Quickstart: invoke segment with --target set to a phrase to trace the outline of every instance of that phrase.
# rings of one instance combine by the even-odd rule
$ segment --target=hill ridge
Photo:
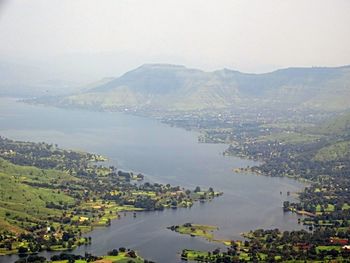
[[[245,73],[229,69],[225,69],[208,72],[192,68],[188,68],[182,65],[164,64],[158,63],[154,64],[150,63],[142,65],[118,77],[80,93],[60,98],[59,104],[83,107],[95,107],[106,110],[117,110],[123,108],[143,109],[148,108],[174,110],[189,110],[214,109],[240,106],[273,107],[277,109],[284,108],[302,108],[333,111],[344,110],[350,108],[350,66],[332,67],[314,67],[304,68],[292,67],[261,74]]]

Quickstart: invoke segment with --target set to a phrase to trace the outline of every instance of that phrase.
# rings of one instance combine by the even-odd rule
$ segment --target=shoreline
[[[94,231],[92,230],[88,232]],[[181,129],[183,129],[182,127]],[[295,179],[294,177],[293,179]],[[243,159],[243,158],[242,157],[242,159]]]

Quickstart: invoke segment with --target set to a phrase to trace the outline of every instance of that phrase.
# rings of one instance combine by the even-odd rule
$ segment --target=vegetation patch
[[[204,238],[209,241],[212,241],[214,238],[213,231],[218,229],[219,228],[215,226],[205,225],[195,224],[189,223],[187,223],[180,226],[172,226],[167,228],[178,233],[193,236],[198,236]]]

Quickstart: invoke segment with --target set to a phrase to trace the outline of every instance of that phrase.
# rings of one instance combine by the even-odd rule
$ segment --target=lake
[[[220,228],[216,233],[219,238],[232,239],[242,239],[239,233],[259,228],[278,228],[288,230],[303,228],[297,222],[298,215],[283,212],[282,203],[286,200],[293,201],[296,193],[305,186],[299,182],[286,178],[273,178],[248,174],[233,173],[233,168],[256,164],[256,162],[233,157],[223,156],[222,153],[227,146],[222,144],[202,144],[197,142],[198,133],[168,126],[156,120],[119,113],[97,112],[62,109],[24,104],[9,98],[0,98],[0,135],[13,139],[40,142],[56,143],[62,148],[87,151],[107,156],[110,163],[121,169],[142,172],[151,182],[168,183],[194,189],[197,185],[204,188],[213,187],[215,191],[223,191],[224,195],[208,203],[197,203],[192,208],[138,213],[136,219],[130,214],[113,221],[110,227],[97,229],[87,235],[92,237],[92,245],[78,248],[74,253],[83,253],[87,251],[97,255],[103,255],[114,248],[125,247],[134,249],[144,258],[158,262],[181,262],[179,254],[183,248],[212,250],[222,246],[217,243],[209,243],[203,239],[180,235],[167,229],[167,226],[183,224],[187,222],[216,225]],[[17,256],[0,257],[0,263],[13,262]],[[290,196],[285,195],[287,191],[291,192]],[[46,252],[41,255],[52,255]]]

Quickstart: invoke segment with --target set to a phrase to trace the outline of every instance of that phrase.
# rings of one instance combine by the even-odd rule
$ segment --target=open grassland
[[[24,232],[25,225],[35,224],[54,216],[62,216],[62,211],[51,208],[47,208],[47,203],[53,203],[59,205],[66,206],[73,205],[75,202],[73,198],[61,191],[42,187],[33,186],[29,185],[36,182],[47,183],[54,181],[58,183],[65,181],[74,180],[71,176],[63,172],[51,170],[44,170],[33,167],[20,166],[12,164],[0,158],[0,221],[5,229],[10,230],[16,230],[16,232]]]

